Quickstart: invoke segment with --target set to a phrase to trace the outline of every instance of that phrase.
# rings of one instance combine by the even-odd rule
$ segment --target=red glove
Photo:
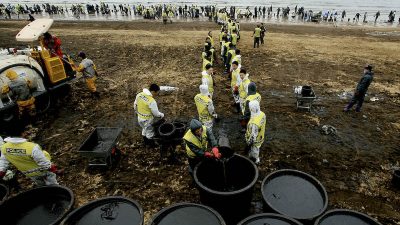
[[[0,179],[4,179],[3,178],[6,174],[6,172],[2,171],[0,171]]]
[[[51,167],[47,170],[54,173],[58,172],[57,171],[57,168],[55,164],[51,164]]]
[[[221,153],[219,153],[219,149],[216,147],[215,146],[212,150],[214,157],[218,159],[221,158]]]
[[[212,158],[213,156],[214,155],[209,152],[205,152],[204,155],[206,158]]]

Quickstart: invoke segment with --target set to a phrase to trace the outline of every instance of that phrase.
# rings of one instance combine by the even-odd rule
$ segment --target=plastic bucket
[[[393,187],[400,188],[400,170],[395,170],[393,171],[392,180],[392,184],[395,186]]]
[[[171,123],[164,123],[159,126],[158,131],[160,136],[165,138],[166,137],[172,137],[170,136],[174,135],[175,131],[175,126]]]
[[[119,225],[143,225],[143,211],[141,206],[136,202],[130,199],[124,197],[116,196],[99,199],[92,201],[68,214],[65,218],[60,224],[61,225]]]
[[[196,204],[190,203],[179,203],[163,209],[156,214],[147,225],[225,225],[225,223],[221,216],[215,211],[212,209],[203,205]]]
[[[186,124],[181,122],[175,121],[176,122],[173,122],[174,127],[175,125],[175,137],[178,138],[183,138],[184,135],[186,130]]]
[[[221,214],[227,224],[235,224],[249,215],[249,210],[251,206],[251,202],[255,184],[258,178],[258,168],[252,161],[247,158],[237,154],[235,154],[224,162],[213,160],[205,160],[201,162],[195,167],[193,176],[200,194],[200,199],[202,203],[214,209]]]
[[[7,198],[9,194],[9,189],[4,185],[0,184],[0,204],[7,199]]]
[[[340,225],[344,224],[355,225],[383,225],[378,222],[372,218],[367,215],[355,211],[343,209],[338,209],[334,210],[331,210],[327,212],[322,216],[318,219],[316,220],[315,225]]]
[[[305,223],[311,222],[318,217],[323,214],[327,207],[328,203],[328,197],[325,189],[321,183],[317,179],[312,176],[300,171],[287,169],[274,172],[268,175],[264,180],[262,184],[262,194],[264,202],[264,210],[267,212],[275,212],[295,219]]]
[[[74,196],[71,190],[65,187],[56,185],[58,186],[49,186],[41,187],[29,190],[7,200],[0,206],[0,216],[2,224],[13,225],[54,225],[59,223],[62,219],[71,209],[74,203]]]
[[[269,213],[265,213],[263,214],[259,214],[251,216],[243,220],[236,225],[266,225],[264,224],[271,225],[302,225],[301,223],[291,218],[282,215]]]

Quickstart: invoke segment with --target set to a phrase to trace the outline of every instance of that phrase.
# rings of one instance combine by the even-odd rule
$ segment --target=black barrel
[[[174,124],[170,123],[164,123],[159,126],[158,131],[160,136],[165,138],[173,136],[175,132],[175,128]]]
[[[127,198],[119,196],[114,196],[112,197],[107,197],[95,200],[88,203],[80,208],[76,209],[66,216],[64,220],[59,225],[126,225],[143,225],[144,216],[143,215],[143,209],[137,202]]]
[[[263,214],[259,214],[251,216],[238,223],[237,225],[302,225],[301,223],[291,218],[282,215],[270,213],[265,213]]]
[[[71,209],[74,203],[74,196],[71,190],[62,186],[54,185],[56,186],[49,186],[41,187],[29,190],[7,200],[0,206],[0,217],[1,224],[14,225],[53,225],[58,224],[61,220]]]
[[[156,214],[147,225],[225,225],[225,223],[221,216],[217,212],[210,208],[203,205],[196,204],[190,203],[179,203],[163,209]]]
[[[258,178],[258,168],[252,161],[247,158],[237,154],[234,154],[231,158],[224,160],[204,160],[195,167],[193,176],[198,188],[200,195],[200,199],[202,203],[214,209],[221,214],[228,225],[235,224],[249,215],[249,211],[255,184]]]
[[[322,216],[320,218],[316,220],[315,225],[341,225],[345,224],[354,225],[383,225],[367,215],[355,211],[343,209],[334,209],[336,210],[331,210],[327,212]]]
[[[7,198],[9,194],[9,189],[4,185],[0,184],[0,204],[7,199]]]
[[[264,208],[266,212],[272,211],[298,220],[304,223],[309,223],[324,213],[328,204],[328,197],[325,189],[321,183],[317,179],[312,176],[300,171],[287,169],[274,172],[268,175],[264,180],[262,184],[262,192],[264,203]]]
[[[186,124],[178,121],[174,121],[173,124],[175,128],[175,132],[174,136],[177,138],[183,138],[184,135],[186,130]]]

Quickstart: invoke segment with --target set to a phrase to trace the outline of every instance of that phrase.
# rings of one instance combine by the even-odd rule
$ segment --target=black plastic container
[[[203,205],[196,204],[190,203],[179,203],[163,209],[156,214],[147,225],[225,225],[225,223],[221,216],[215,211],[212,209]]]
[[[164,123],[159,126],[158,131],[159,135],[164,138],[173,137],[173,136],[175,133],[175,128],[174,124],[170,123]]]
[[[263,214],[259,214],[251,216],[243,220],[236,225],[302,225],[301,223],[291,218],[282,215],[269,213],[265,213]]]
[[[115,147],[117,141],[123,128],[105,127],[96,127],[89,136],[83,143],[80,147],[78,151],[82,156],[89,157],[100,157],[109,156],[113,147]]]
[[[178,121],[174,121],[176,122],[173,122],[173,124],[175,128],[175,135],[174,133],[175,138],[183,138],[184,135],[186,130],[186,124]]]
[[[322,216],[320,218],[316,220],[315,225],[341,225],[345,224],[352,225],[383,225],[367,215],[355,211],[343,209],[334,209],[336,210],[331,210],[327,212]]]
[[[223,163],[221,161],[211,160],[204,160],[195,167],[193,175],[194,175],[194,179],[200,194],[200,199],[202,203],[214,209],[221,214],[225,221],[228,225],[235,224],[249,215],[249,211],[255,184],[258,178],[258,168],[252,161],[247,158],[237,154],[234,155]]]
[[[393,171],[392,179],[392,183],[394,187],[399,188],[400,188],[400,170],[398,169]]]
[[[317,179],[312,176],[300,171],[287,169],[274,172],[268,175],[264,180],[262,184],[262,192],[264,203],[264,210],[267,212],[275,212],[295,219],[307,224],[314,221],[318,217],[323,214],[327,207],[328,203],[328,197],[325,189],[321,183]]]
[[[4,185],[0,184],[0,204],[7,199],[7,198],[9,194],[9,189]]]
[[[62,219],[71,209],[74,203],[74,196],[71,190],[62,186],[54,185],[56,186],[47,186],[29,190],[7,200],[0,206],[0,212],[1,224],[8,225],[54,225],[59,223]]]
[[[141,206],[136,202],[130,199],[124,197],[116,196],[112,196],[114,197],[109,197],[98,199],[88,203],[80,208],[76,209],[66,216],[64,220],[59,225],[127,225],[143,225],[143,211]]]

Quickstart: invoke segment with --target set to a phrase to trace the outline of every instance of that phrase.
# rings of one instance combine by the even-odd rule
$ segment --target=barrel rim
[[[291,222],[294,224],[299,225],[303,225],[303,224],[296,220],[290,217],[284,215],[273,213],[260,213],[262,214],[258,214],[252,215],[244,219],[237,224],[238,225],[245,225],[249,222],[250,222],[255,219],[259,217],[267,217],[283,219],[287,221]]]
[[[321,216],[315,221],[314,225],[318,225],[321,221],[322,220],[329,216],[330,216],[330,214],[340,213],[344,213],[357,216],[358,217],[365,218],[369,220],[377,225],[382,225],[380,222],[366,214],[357,211],[346,209],[333,209],[328,211]]]
[[[157,225],[157,224],[153,222],[159,217],[165,213],[172,210],[176,208],[182,208],[186,206],[197,207],[205,209],[209,211],[214,214],[219,221],[220,223],[220,225],[226,225],[225,221],[224,220],[220,214],[215,210],[210,207],[203,205],[195,203],[183,202],[181,203],[177,203],[164,208],[163,208],[154,215],[148,223],[147,225]]]
[[[0,184],[0,186],[2,189],[3,187],[6,192],[3,198],[1,199],[0,200],[0,205],[7,200],[7,199],[9,195],[9,188],[6,186],[2,184]]]
[[[246,157],[236,153],[232,155],[235,156],[237,156],[246,160],[251,163],[252,166],[255,171],[255,174],[253,180],[250,184],[245,187],[238,190],[226,192],[216,191],[209,188],[202,184],[198,179],[197,175],[197,171],[199,167],[203,162],[198,163],[195,168],[193,172],[193,178],[196,184],[203,190],[208,192],[212,194],[225,196],[234,195],[238,194],[250,189],[251,188],[255,185],[258,179],[259,175],[259,171],[257,165],[251,160]]]
[[[67,220],[70,219],[72,215],[76,214],[77,212],[81,211],[86,208],[92,209],[94,207],[90,207],[92,206],[96,203],[107,202],[107,200],[112,200],[112,199],[116,200],[120,200],[127,201],[134,204],[134,205],[138,210],[141,217],[140,224],[141,225],[143,225],[144,218],[144,214],[142,206],[136,201],[126,197],[122,196],[108,196],[106,197],[105,197],[97,199],[90,201],[83,205],[75,209],[66,215],[59,225],[69,225],[66,223],[70,221]]]
[[[325,188],[320,181],[313,176],[304,172],[298,170],[290,169],[281,169],[283,170],[278,170],[271,173],[265,177],[261,185],[261,189],[263,200],[271,209],[280,214],[291,217],[291,218],[299,220],[312,220],[318,217],[324,213],[327,209],[329,200],[327,192]],[[267,184],[265,183],[280,174],[281,172],[282,174],[289,173],[300,175],[304,178],[304,177],[308,178],[308,181],[312,180],[312,183],[317,184],[319,190],[325,199],[323,209],[322,207],[321,213],[317,214],[307,217],[297,217],[297,218],[290,215],[288,215],[278,210],[269,203],[266,199],[266,195],[264,191],[264,186]]]
[[[50,185],[48,186],[43,186],[30,189],[22,192],[8,199],[2,204],[0,204],[0,206],[3,206],[8,203],[6,202],[14,201],[22,196],[29,194],[31,192],[35,192],[39,190],[46,189],[58,188],[63,190],[67,192],[71,198],[71,200],[67,207],[65,212],[64,215],[63,215],[56,219],[54,223],[48,225],[54,225],[59,224],[59,223],[67,214],[72,208],[75,202],[75,197],[72,191],[72,190],[67,187],[60,185]]]

